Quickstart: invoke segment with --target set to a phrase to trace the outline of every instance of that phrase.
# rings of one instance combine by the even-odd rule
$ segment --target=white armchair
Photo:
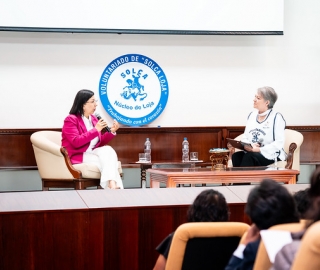
[[[300,149],[301,145],[303,142],[303,135],[299,132],[294,130],[286,129],[285,130],[285,138],[284,151],[288,154],[287,159],[286,161],[278,161],[277,163],[277,167],[298,170],[300,171]],[[230,151],[228,167],[232,167],[232,163],[231,158],[232,154],[237,151],[243,151],[238,149],[234,149],[233,147],[228,147]],[[235,140],[241,140],[243,133],[235,138]],[[270,166],[274,165],[273,163],[272,165],[268,165]]]
[[[87,187],[96,186],[100,189],[100,177],[101,177],[99,169],[95,165],[86,163],[76,164],[72,164],[66,150],[61,145],[61,132],[55,131],[39,131],[31,134],[31,140],[34,151],[36,161],[41,179],[42,179],[42,186],[43,190],[47,190],[50,188],[65,188],[86,189]],[[122,177],[122,171],[121,162],[119,161],[118,171]]]

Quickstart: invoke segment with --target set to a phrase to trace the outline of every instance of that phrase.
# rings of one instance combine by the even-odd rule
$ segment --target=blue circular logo
[[[108,114],[120,123],[130,126],[140,126],[145,125],[153,121],[163,112],[168,100],[169,91],[168,82],[165,73],[155,61],[143,55],[137,54],[127,54],[119,57],[110,62],[101,75],[99,86],[99,93],[100,99],[104,108]]]

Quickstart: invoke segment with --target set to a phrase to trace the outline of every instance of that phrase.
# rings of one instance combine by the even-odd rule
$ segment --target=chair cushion
[[[76,169],[81,171],[82,173],[82,177],[85,178],[100,179],[101,176],[99,168],[96,165],[88,163],[81,163],[79,164],[75,164],[72,166]]]
[[[287,161],[277,161],[277,167],[281,168],[285,168],[285,167],[287,163]],[[275,166],[275,163],[271,164],[270,163],[269,167]]]
[[[88,163],[81,163],[79,164],[73,164],[73,167],[76,169],[81,171],[82,173],[82,177],[85,178],[101,179],[101,174],[99,169],[96,165]],[[122,172],[122,166],[120,161],[118,161],[118,169],[120,175]]]

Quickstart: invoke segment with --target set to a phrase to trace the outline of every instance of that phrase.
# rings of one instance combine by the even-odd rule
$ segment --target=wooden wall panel
[[[32,146],[30,142],[30,130],[18,130],[16,131],[12,130],[7,132],[0,132],[0,166],[12,167],[27,166],[35,166],[36,162],[35,161],[35,156],[34,158]]]
[[[303,134],[304,138],[303,144],[301,146],[301,150],[300,159],[301,163],[309,164],[307,163],[316,164],[320,164],[320,132],[319,127],[310,127],[305,129],[301,128],[300,130],[296,129],[297,130]]]
[[[47,211],[13,212],[0,213],[0,269],[21,270],[34,270],[77,269],[81,270],[94,269],[98,270],[111,269],[150,270],[155,264],[158,254],[155,250],[156,246],[170,233],[174,231],[181,224],[186,222],[186,213],[189,206],[172,205],[168,206],[139,207],[99,209]],[[244,212],[245,203],[229,204],[231,215],[231,221],[247,222]]]
[[[125,166],[138,160],[138,153],[143,152],[145,139],[149,137],[152,143],[152,160],[157,161],[165,161],[172,160],[177,161],[181,160],[181,144],[184,137],[187,137],[190,144],[190,151],[195,151],[199,152],[199,159],[209,162],[209,148],[226,147],[227,141],[224,139],[228,137],[233,138],[244,132],[244,127],[239,126],[237,127],[229,126],[231,127],[182,127],[138,128],[126,127],[119,129],[117,137],[109,143],[116,151],[121,162]],[[27,168],[36,169],[36,164],[30,138],[32,133],[39,129],[9,130],[0,129],[0,169],[11,168]],[[300,159],[303,164],[320,164],[320,126],[290,126],[286,128],[297,130],[304,135],[304,142],[301,148],[301,155]],[[62,129],[45,129],[59,131]]]
[[[222,128],[206,127],[202,127],[200,128],[125,128],[119,129],[119,136],[110,142],[110,144],[116,151],[121,162],[125,164],[138,160],[138,154],[143,152],[145,139],[149,137],[152,144],[152,159],[158,161],[166,161],[171,160],[180,161],[182,157],[181,151],[183,138],[187,136],[190,146],[190,151],[195,151],[199,152],[199,159],[209,161],[209,149],[213,147],[221,147]]]
[[[75,211],[53,212],[9,213],[0,216],[1,228],[1,243],[0,252],[1,256],[0,265],[0,269],[45,269],[49,270],[62,269],[77,269],[81,270],[92,269],[103,269],[101,262],[95,252],[95,245],[99,242],[89,234],[90,231],[89,226],[88,211],[84,211],[74,210]]]
[[[187,222],[186,215],[189,206],[176,206],[174,207],[169,206],[165,207],[159,207],[156,209],[157,215],[155,218],[154,213],[155,209],[150,208],[146,209],[140,214],[139,239],[139,252],[138,256],[139,260],[139,269],[152,269],[159,255],[155,249],[167,235],[171,233],[180,225]],[[147,256],[146,251],[148,254]]]
[[[139,210],[135,208],[131,209],[108,209],[103,212],[104,218],[104,225],[103,230],[104,240],[103,238],[104,246],[103,256],[104,258],[104,269],[139,269],[138,252],[140,243],[139,242]]]

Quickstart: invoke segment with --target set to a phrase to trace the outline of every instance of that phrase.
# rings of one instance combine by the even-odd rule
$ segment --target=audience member
[[[311,203],[309,195],[309,188],[302,190],[294,193],[293,197],[295,201],[300,218],[301,219],[305,219],[306,212],[310,209]]]
[[[310,201],[310,206],[308,210],[307,209],[304,215],[304,218],[310,220],[310,222],[307,222],[306,227],[303,231],[296,233],[292,233],[293,242],[284,246],[277,254],[275,258],[275,261],[271,270],[290,270],[296,253],[299,249],[304,232],[308,229],[309,226],[315,222],[320,220],[320,167],[313,172],[310,181],[310,188],[307,190]]]
[[[248,231],[244,243],[239,245],[239,246],[234,253],[225,269],[230,270],[236,269],[239,270],[246,270],[253,269],[255,259],[260,241],[260,230],[268,229],[270,227],[278,224],[298,222],[299,219],[293,197],[288,191],[287,189],[278,183],[270,179],[266,179],[262,181],[260,185],[252,189],[248,197],[247,204],[245,210],[246,214],[251,218],[252,225]]]
[[[196,198],[193,203],[189,208],[187,214],[187,222],[209,222],[228,221],[229,217],[229,212],[227,203],[224,196],[219,192],[213,189],[209,189],[201,192]],[[166,237],[159,245],[156,249],[160,254],[153,269],[156,270],[164,270],[165,268],[167,259],[173,236],[174,232]]]

